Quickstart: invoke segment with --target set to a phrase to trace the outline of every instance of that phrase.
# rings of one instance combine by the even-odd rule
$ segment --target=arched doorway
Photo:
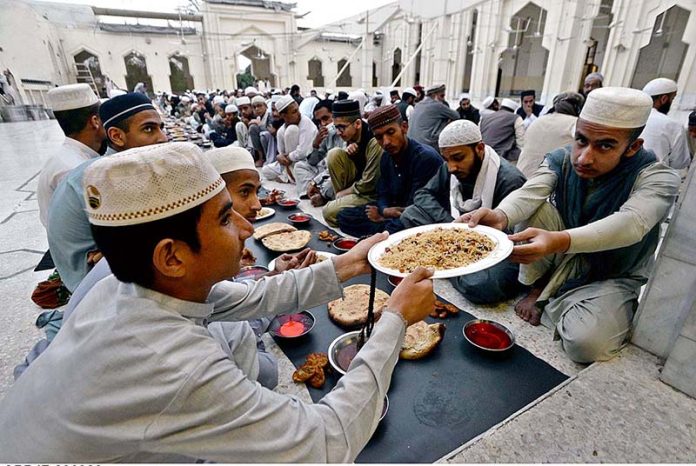
[[[317,58],[313,58],[308,61],[308,74],[307,78],[313,82],[313,87],[324,87],[324,78],[322,70],[322,62]]]
[[[402,59],[402,52],[400,48],[396,48],[393,53],[392,75],[391,79],[392,83],[399,75],[401,71],[402,65],[401,61]],[[398,87],[401,86],[401,79],[399,79],[394,85]]]
[[[270,55],[265,52],[260,48],[255,45],[251,45],[240,54],[251,61],[251,66],[250,73],[254,76],[255,80],[269,81],[270,86],[275,87],[276,85],[275,75],[271,73]]]
[[[533,89],[540,93],[543,86],[549,52],[542,45],[547,11],[534,4],[529,3],[512,16],[509,24],[511,29],[509,36],[508,48],[500,55],[500,66],[499,79],[496,87],[499,91],[499,96],[515,96],[527,89]]]
[[[337,77],[336,82],[337,87],[352,87],[352,78],[350,74],[350,64],[348,64],[343,72]],[[338,61],[337,66],[337,72],[341,72],[341,69],[346,65],[347,61],[344,57]]]
[[[143,54],[136,51],[132,51],[124,57],[125,64],[127,73],[125,77],[127,89],[131,93],[139,81],[145,83],[147,87],[148,95],[152,96],[153,91],[151,78],[148,74],[146,60]]]
[[[633,88],[642,89],[648,82],[656,77],[664,77],[678,81],[679,75],[689,45],[681,41],[690,15],[689,11],[675,5],[657,16],[649,44],[641,49],[639,54],[631,84]]]
[[[95,55],[85,50],[83,50],[73,56],[76,64],[84,65],[88,67],[101,97],[107,97],[106,93],[104,76],[103,75],[100,67],[99,58]]]
[[[185,56],[181,55],[178,52],[169,57],[170,77],[169,75],[171,92],[177,94],[183,93],[188,89],[192,89],[195,87],[193,78],[190,73],[189,64],[188,60]]]

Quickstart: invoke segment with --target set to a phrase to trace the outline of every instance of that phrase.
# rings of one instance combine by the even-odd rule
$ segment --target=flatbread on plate
[[[257,240],[261,240],[267,236],[285,232],[292,232],[297,230],[295,227],[289,224],[276,222],[264,225],[254,230],[253,238]]]
[[[444,337],[445,329],[445,325],[441,323],[432,324],[428,324],[424,321],[420,321],[407,328],[400,354],[400,359],[413,360],[423,358],[429,354],[437,347]]]
[[[264,246],[273,251],[280,252],[293,251],[302,248],[308,244],[311,239],[311,232],[304,230],[292,231],[272,234],[263,238],[262,242]]]
[[[367,320],[370,286],[362,284],[348,286],[344,290],[344,298],[332,301],[328,305],[328,316],[339,326],[349,329],[357,327],[365,324]],[[375,321],[379,320],[383,308],[386,304],[390,294],[376,288],[374,307]]]

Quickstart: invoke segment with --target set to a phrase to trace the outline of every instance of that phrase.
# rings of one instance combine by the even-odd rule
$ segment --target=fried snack
[[[315,370],[314,375],[310,378],[308,382],[310,386],[317,389],[322,388],[324,384],[326,379],[324,369],[320,367],[316,367]]]
[[[319,240],[324,241],[331,242],[335,241],[338,237],[337,236],[332,234],[327,230],[322,230],[324,231],[319,232],[318,237]]]
[[[241,265],[242,267],[251,266],[255,265],[256,261],[256,258],[250,250],[246,248],[244,248],[242,254],[241,261]]]
[[[314,388],[320,388],[324,385],[326,378],[324,368],[329,364],[328,356],[324,353],[310,353],[306,358],[305,363],[296,370],[293,374],[293,381],[299,383],[307,383]]]
[[[328,356],[324,353],[310,353],[306,358],[307,363],[311,363],[314,365],[315,363],[321,367],[325,367],[329,363]]]
[[[435,304],[435,309],[430,313],[430,317],[444,319],[451,315],[455,315],[459,313],[459,308],[451,304],[447,303],[441,301],[436,299]]]
[[[321,369],[317,366],[304,364],[293,373],[292,377],[294,382],[303,383],[307,381],[314,376],[315,372]]]
[[[496,248],[496,243],[487,236],[472,230],[436,228],[430,231],[417,233],[402,240],[391,247],[385,249],[384,253],[378,260],[379,264],[387,268],[397,270],[402,273],[412,272],[417,266],[431,267],[437,270],[445,270],[463,267],[478,261],[489,255]]]
[[[266,206],[274,204],[279,200],[284,197],[284,193],[278,190],[274,189],[270,191],[266,197],[260,199],[261,206]]]

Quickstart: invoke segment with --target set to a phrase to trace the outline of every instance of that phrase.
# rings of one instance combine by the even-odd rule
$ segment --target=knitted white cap
[[[409,94],[415,97],[417,96],[417,92],[412,87],[408,87],[402,90],[402,96],[406,94]]]
[[[235,105],[231,104],[228,104],[225,108],[225,113],[238,113],[238,109]]]
[[[466,99],[470,100],[470,94],[468,93],[462,93],[461,95],[460,93],[459,99],[460,101],[464,99]]]
[[[266,104],[266,99],[264,99],[264,97],[260,95],[256,95],[251,99],[251,103],[252,105],[261,104]]]
[[[222,96],[218,95],[214,97],[212,101],[213,104],[221,105],[225,103],[225,98]]]
[[[224,189],[225,183],[201,150],[191,143],[165,143],[136,148],[108,157],[100,158],[86,169],[83,178],[84,196],[90,223],[95,225],[116,227],[147,223],[176,215],[206,202]]]
[[[238,107],[244,105],[250,105],[251,103],[251,101],[249,97],[245,96],[244,97],[240,97],[236,99],[236,102],[235,102]]]
[[[647,93],[650,96],[657,96],[665,94],[669,94],[677,91],[677,83],[671,79],[665,78],[656,78],[647,83],[643,88],[643,92]]]
[[[501,103],[501,107],[504,107],[513,111],[517,110],[518,106],[517,102],[513,100],[508,98],[504,98]]]
[[[88,107],[98,103],[99,99],[89,85],[84,83],[60,86],[50,89],[47,94],[51,109],[54,111],[65,111]]]
[[[579,116],[580,119],[608,127],[633,129],[642,127],[646,124],[653,104],[652,99],[644,92],[636,89],[617,87],[606,87],[596,89],[590,92]]]
[[[492,105],[495,100],[496,99],[492,96],[489,96],[485,98],[482,103],[482,107],[487,109],[488,108]]]
[[[473,144],[482,141],[482,136],[478,125],[468,120],[455,120],[447,125],[440,133],[438,141],[438,146],[441,148]]]
[[[248,86],[244,91],[245,96],[249,96],[253,94],[255,94],[254,95],[259,93],[257,89],[252,86]]]
[[[180,99],[182,103],[187,103],[191,102],[191,99],[187,96],[182,96],[184,97],[180,97],[182,98]]]
[[[226,147],[213,149],[206,152],[205,154],[220,175],[240,170],[251,170],[256,171],[255,163],[249,151],[241,147],[236,147],[228,146]]]
[[[276,110],[280,113],[282,112],[296,100],[291,96],[289,95],[283,95],[278,100],[275,105],[276,105]]]

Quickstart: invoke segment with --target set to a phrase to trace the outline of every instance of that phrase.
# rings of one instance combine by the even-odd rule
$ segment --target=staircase
[[[100,93],[97,87],[92,74],[88,66],[82,63],[75,63],[77,83],[85,83],[89,85],[94,91],[97,96],[100,97]]]

